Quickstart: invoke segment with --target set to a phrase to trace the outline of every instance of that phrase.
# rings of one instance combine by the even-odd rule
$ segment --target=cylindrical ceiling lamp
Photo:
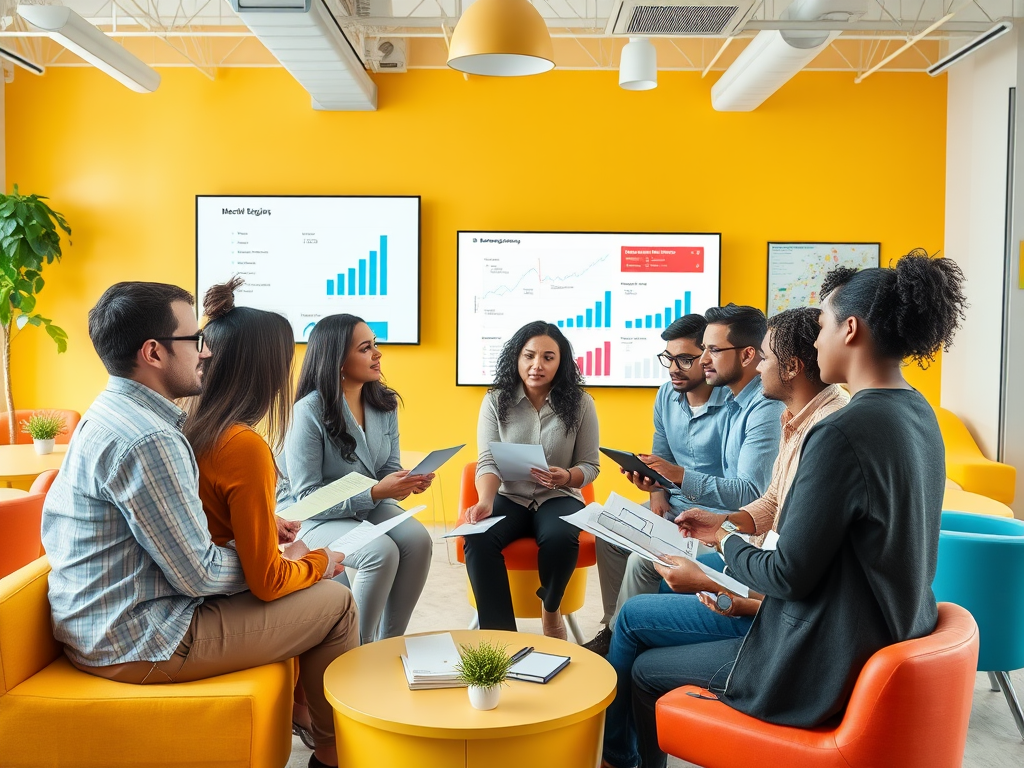
[[[528,0],[476,0],[463,14],[452,35],[449,50],[448,66],[467,74],[497,76],[519,76],[539,74],[554,68],[553,46],[548,28],[542,16]]]
[[[620,59],[619,84],[623,89],[636,91],[657,88],[657,75],[656,50],[652,43],[646,38],[638,37],[631,37],[629,43],[623,48]]]

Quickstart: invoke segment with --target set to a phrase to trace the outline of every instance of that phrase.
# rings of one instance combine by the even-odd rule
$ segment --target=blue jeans
[[[638,741],[638,721],[634,719],[634,668],[642,654],[653,649],[671,648],[672,665],[680,668],[665,676],[675,679],[677,670],[684,678],[697,680],[703,686],[715,682],[719,688],[724,685],[729,670],[721,670],[724,657],[731,655],[725,662],[734,659],[740,643],[752,623],[752,617],[733,618],[720,615],[706,608],[694,594],[661,594],[634,596],[626,602],[616,622],[607,659],[616,671],[617,679],[616,697],[606,712],[603,757],[617,768],[631,768],[642,763]],[[651,733],[643,734],[645,767],[658,761],[657,754],[651,754]],[[702,563],[720,570],[723,561],[717,554],[700,557]],[[708,648],[684,648],[699,644],[711,644]],[[650,730],[654,723],[645,723],[642,730]],[[656,729],[653,748],[657,752]],[[652,657],[662,658],[664,654],[653,653]],[[717,641],[732,641],[726,645]]]

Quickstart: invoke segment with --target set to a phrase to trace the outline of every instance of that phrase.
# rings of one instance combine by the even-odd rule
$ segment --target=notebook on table
[[[533,651],[514,665],[509,669],[508,678],[537,683],[546,683],[568,665],[571,659],[567,656],[562,656]]]

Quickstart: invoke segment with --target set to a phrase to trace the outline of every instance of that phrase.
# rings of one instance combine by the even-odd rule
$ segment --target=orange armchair
[[[962,763],[972,702],[979,649],[979,630],[969,611],[950,603],[940,603],[937,626],[931,635],[886,647],[872,656],[861,671],[843,718],[809,730],[770,724],[741,713],[723,703],[686,695],[701,689],[689,685],[667,693],[656,703],[659,745],[665,752],[708,768],[735,768],[763,763],[768,755],[772,764],[820,768],[867,768],[886,764],[903,768],[958,768]]]
[[[540,586],[537,568],[538,549],[535,539],[523,538],[515,541],[503,549],[512,594],[514,611],[517,618],[539,618],[541,614],[541,602],[535,593]],[[583,605],[586,587],[586,573],[583,569],[596,565],[596,550],[594,536],[581,530],[576,568],[563,597],[561,609],[577,642],[582,644],[584,639],[575,614]],[[477,462],[471,462],[464,466],[461,480],[458,525],[466,522],[466,510],[478,502],[478,496],[475,484]],[[463,537],[456,537],[457,560],[465,564]],[[594,501],[593,485],[587,485],[581,489],[584,501],[589,503]],[[475,607],[475,596],[467,580],[467,589],[470,602]]]
[[[28,434],[21,431],[21,422],[29,419],[33,414],[43,410],[49,411],[63,416],[67,425],[67,432],[54,438],[57,444],[68,444],[72,434],[81,419],[81,415],[77,411],[62,409],[40,409],[36,410],[15,410],[15,427],[16,435],[15,444],[32,444],[32,439]],[[0,416],[0,445],[10,445],[9,434],[9,412],[2,412]]]
[[[0,500],[0,530],[4,531],[0,543],[0,578],[12,573],[38,558],[41,552],[41,517],[45,493],[35,492],[17,498]]]

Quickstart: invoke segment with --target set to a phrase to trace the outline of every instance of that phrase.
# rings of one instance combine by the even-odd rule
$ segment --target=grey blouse
[[[546,400],[539,412],[525,395],[524,388],[520,383],[514,396],[515,403],[510,409],[506,424],[499,423],[496,392],[488,392],[482,403],[478,424],[478,451],[477,478],[487,474],[501,476],[489,450],[489,442],[500,442],[541,445],[549,465],[566,469],[579,468],[583,474],[583,486],[592,483],[600,472],[598,423],[594,401],[590,394],[585,394],[580,405],[581,415],[579,426],[567,435],[564,425]],[[515,502],[529,508],[535,508],[549,499],[569,495],[583,501],[580,489],[566,487],[549,489],[530,480],[502,483],[498,492]]]

